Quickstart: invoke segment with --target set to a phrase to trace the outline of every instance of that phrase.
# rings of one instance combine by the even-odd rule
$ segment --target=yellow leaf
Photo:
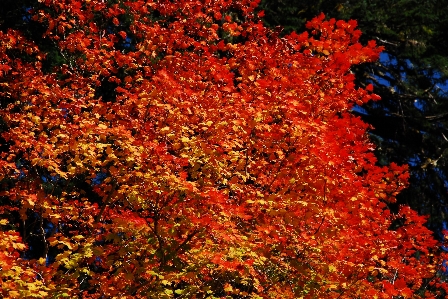
[[[72,166],[68,166],[67,169],[70,174],[75,174],[76,170],[76,167]]]
[[[71,238],[72,239],[78,241],[84,239],[84,236],[80,235],[78,235]]]
[[[337,270],[335,266],[333,265],[329,265],[328,269],[329,267],[329,272],[335,272]]]
[[[40,259],[39,257],[38,264],[41,265],[45,265],[46,261],[46,258],[42,257]]]
[[[228,292],[232,292],[233,291],[233,287],[229,284],[226,284],[224,288],[225,291]]]
[[[20,293],[16,291],[9,291],[9,296],[12,298],[18,298],[20,297]]]
[[[21,243],[14,243],[12,244],[14,249],[20,250],[24,250],[26,249],[26,245]]]

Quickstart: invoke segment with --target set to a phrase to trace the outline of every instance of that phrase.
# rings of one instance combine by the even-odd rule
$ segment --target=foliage
[[[0,266],[3,298],[436,298],[446,285],[437,281],[441,258],[423,217],[404,205],[395,215],[387,206],[406,185],[408,175],[403,165],[377,166],[367,131],[369,126],[349,112],[353,106],[379,99],[370,86],[356,89],[350,67],[377,59],[381,49],[373,41],[362,47],[355,21],[325,21],[322,15],[308,23],[308,32],[281,37],[264,27],[254,12],[256,4],[250,1],[202,1],[59,1],[43,0],[32,9],[31,19],[46,28],[43,38],[54,44],[64,63],[49,63],[47,53],[16,29],[0,31],[0,89],[4,147],[0,160],[1,198]]]
[[[375,92],[381,96],[382,101],[368,104],[357,110],[363,120],[373,125],[374,129],[371,133],[371,139],[377,146],[376,153],[380,163],[384,165],[394,162],[399,164],[410,163],[410,187],[398,196],[398,202],[408,204],[421,213],[430,215],[430,228],[438,233],[446,225],[448,196],[447,184],[448,180],[448,117],[447,102],[448,56],[446,50],[448,43],[446,32],[448,24],[448,2],[444,0],[440,1],[417,1],[413,0],[391,1],[341,1],[337,0],[325,1],[275,1],[264,0],[260,7],[266,11],[264,21],[271,26],[282,25],[287,33],[293,30],[303,31],[306,21],[323,11],[327,16],[343,20],[356,19],[365,36],[360,40],[364,43],[372,39],[386,48],[379,61],[353,67],[359,86],[365,86],[371,83],[375,86]]]

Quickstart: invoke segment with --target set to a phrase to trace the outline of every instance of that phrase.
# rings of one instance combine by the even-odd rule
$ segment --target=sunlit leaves
[[[378,168],[367,135],[368,126],[347,112],[352,106],[376,98],[371,88],[355,89],[349,66],[377,58],[380,49],[372,43],[362,47],[354,22],[324,21],[323,15],[309,23],[310,33],[293,34],[280,38],[262,26],[253,14],[254,4],[248,1],[182,2],[93,1],[42,2],[46,9],[36,9],[34,18],[49,28],[43,36],[56,44],[66,63],[45,74],[39,62],[24,64],[20,58],[11,58],[7,49],[21,45],[12,41],[12,33],[2,34],[2,95],[11,100],[0,112],[7,127],[1,136],[9,143],[9,151],[1,154],[1,179],[10,181],[2,193],[8,204],[3,204],[4,225],[24,226],[21,240],[15,229],[4,230],[2,264],[12,263],[19,271],[38,273],[27,278],[30,285],[55,297],[124,298],[220,297],[225,296],[258,298],[351,298],[365,294],[373,297],[410,296],[417,293],[424,280],[434,276],[438,259],[433,257],[435,242],[423,225],[424,219],[405,207],[396,215],[386,208],[407,183],[406,167],[394,165]],[[22,290],[13,285],[21,276],[15,272],[4,277],[13,293],[9,297],[20,296]],[[40,250],[29,260],[11,258],[34,251]],[[35,48],[28,54],[45,56]]]

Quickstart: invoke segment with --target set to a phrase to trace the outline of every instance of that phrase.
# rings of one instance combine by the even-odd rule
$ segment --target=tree
[[[1,199],[0,266],[3,298],[176,298],[423,298],[443,297],[445,285],[437,280],[442,260],[430,231],[423,226],[426,219],[404,205],[394,215],[387,206],[406,185],[408,176],[405,165],[378,166],[368,135],[369,126],[349,111],[353,106],[379,99],[370,85],[356,89],[350,67],[377,59],[381,49],[372,41],[363,47],[358,41],[360,34],[354,21],[325,21],[322,15],[308,23],[308,32],[283,36],[265,28],[254,11],[256,4],[250,1],[176,1],[43,1],[32,8],[30,19],[46,27],[43,38],[54,44],[65,63],[52,63],[44,51],[18,31],[11,29],[0,32],[0,75],[4,148],[0,161],[2,190]]]
[[[304,30],[306,21],[323,11],[329,17],[346,20],[355,19],[359,21],[359,26],[363,33],[362,44],[372,39],[376,41],[385,48],[381,60],[353,67],[357,80],[357,85],[364,87],[370,83],[375,86],[375,92],[381,96],[382,101],[368,104],[357,110],[363,120],[373,125],[374,129],[370,134],[372,140],[377,146],[376,153],[380,163],[385,166],[391,162],[410,165],[410,186],[398,196],[398,202],[409,205],[421,213],[430,215],[429,226],[438,234],[446,224],[448,195],[447,184],[448,157],[447,140],[448,136],[447,105],[448,56],[446,50],[448,42],[445,28],[448,26],[448,1],[416,1],[412,0],[392,1],[316,1],[311,4],[307,1],[275,1],[263,0],[261,6],[266,15],[264,21],[271,26],[283,25],[286,32]]]

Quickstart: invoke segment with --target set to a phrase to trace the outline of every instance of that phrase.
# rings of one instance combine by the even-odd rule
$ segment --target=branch
[[[314,233],[314,235],[317,234],[321,227],[324,222],[325,218],[326,215],[324,215],[321,222],[319,226]]]
[[[432,120],[438,120],[443,119],[443,118],[448,116],[448,112],[444,113],[442,113],[437,115],[425,116],[425,119]]]
[[[183,247],[199,232],[199,229],[195,229],[190,233],[189,233],[187,237],[182,243],[178,245],[174,251],[174,252],[178,252]]]
[[[102,216],[104,212],[106,207],[110,201],[112,197],[112,194],[115,192],[117,185],[115,182],[116,181],[112,181],[112,187],[108,195],[106,200],[105,200],[103,205],[99,213],[95,218],[95,223],[98,223],[101,219]]]
[[[386,40],[380,38],[376,36],[372,37],[374,38],[380,42],[385,44],[389,44],[394,46],[397,47],[398,47],[398,44],[397,43],[393,43]]]

